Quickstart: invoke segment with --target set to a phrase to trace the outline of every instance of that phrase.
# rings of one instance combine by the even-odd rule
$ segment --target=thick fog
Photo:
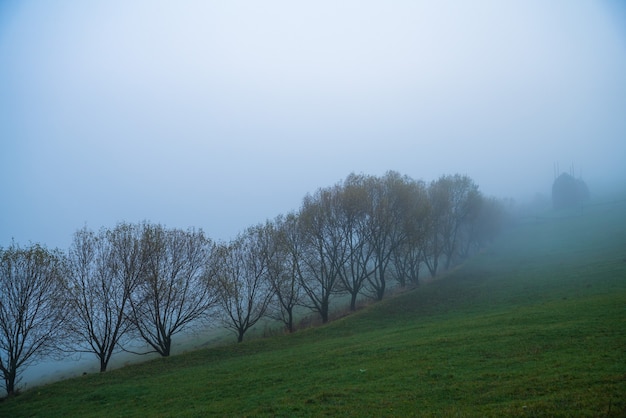
[[[391,169],[429,182],[442,174],[462,173],[473,178],[485,194],[518,198],[549,192],[557,161],[563,171],[573,164],[592,189],[601,183],[626,186],[626,11],[618,1],[340,1],[153,1],[3,0],[0,11],[0,244],[38,242],[67,249],[73,232],[84,225],[94,229],[124,221],[150,220],[172,227],[202,227],[211,238],[228,239],[247,226],[298,208],[305,193],[333,184],[353,172],[379,175]]]

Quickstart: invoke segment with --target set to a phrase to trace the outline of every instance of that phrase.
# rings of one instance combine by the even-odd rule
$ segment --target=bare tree
[[[270,229],[270,244],[273,248],[268,252],[270,256],[268,260],[268,278],[275,294],[274,300],[269,310],[269,316],[284,323],[286,328],[290,333],[295,331],[294,322],[294,310],[301,303],[302,293],[301,285],[297,275],[298,267],[298,260],[300,249],[300,242],[297,229],[297,217],[294,213],[283,217],[277,217]]]
[[[160,225],[144,224],[142,233],[141,244],[145,266],[141,278],[130,299],[131,305],[130,319],[140,337],[156,352],[163,356],[169,356],[171,351],[172,336],[209,317],[211,308],[216,301],[212,279],[209,274],[211,244],[202,231],[190,230],[166,229]]]
[[[401,217],[404,230],[406,234],[402,242],[393,249],[392,254],[392,265],[395,278],[401,287],[406,286],[407,281],[414,285],[418,284],[421,264],[423,260],[423,253],[429,232],[428,217],[430,209],[426,188],[424,184],[420,181],[407,180],[403,188],[403,195],[400,200]]]
[[[459,250],[460,233],[464,225],[471,223],[477,216],[479,212],[481,204],[481,196],[477,186],[469,176],[463,176],[456,174],[453,178],[451,186],[451,210],[450,217],[447,224],[447,231],[444,242],[444,252],[446,256],[446,270],[450,267],[455,256]]]
[[[66,285],[66,299],[72,314],[68,323],[73,336],[74,350],[96,354],[100,364],[100,373],[105,371],[113,354],[122,349],[122,342],[127,337],[132,324],[127,320],[130,296],[139,279],[142,268],[138,245],[138,228],[131,225],[121,224],[111,231],[102,230],[97,234],[84,228],[76,232],[68,255],[69,267]]]
[[[372,179],[368,187],[369,193],[369,224],[368,245],[372,247],[373,253],[373,274],[368,277],[368,284],[376,300],[382,300],[387,286],[387,271],[395,250],[404,243],[408,235],[406,209],[407,205],[405,201],[410,192],[408,185],[411,180],[407,177],[402,177],[397,172],[389,171],[381,179]]]
[[[37,244],[23,249],[13,243],[8,249],[0,249],[0,371],[3,377],[7,394],[11,395],[16,392],[20,371],[57,350],[57,345],[64,337],[66,313],[62,282],[63,270],[63,255],[57,251],[50,251]]]
[[[347,248],[345,262],[339,265],[338,273],[340,280],[340,289],[350,294],[350,310],[356,310],[356,302],[358,297],[362,292],[367,279],[374,273],[373,254],[374,246],[368,245],[370,234],[370,215],[368,211],[369,201],[367,184],[372,179],[362,175],[350,174],[343,184],[340,192],[339,207],[339,227]]]
[[[430,184],[429,189],[429,196],[432,208],[430,221],[431,225],[431,234],[425,259],[432,276],[436,276],[440,257],[446,255],[445,268],[449,268],[458,250],[461,227],[479,212],[481,199],[478,187],[469,177],[456,174],[452,176],[446,174]]]
[[[428,190],[431,211],[428,219],[429,233],[427,241],[423,251],[423,259],[430,273],[431,277],[436,277],[439,267],[439,262],[444,250],[445,228],[446,214],[450,212],[450,201],[445,183],[440,179],[430,183]]]
[[[255,226],[249,228],[232,242],[227,245],[220,245],[218,252],[218,259],[217,280],[219,292],[219,302],[223,310],[225,327],[236,333],[238,342],[242,341],[246,332],[260,320],[264,317],[274,294],[274,290],[268,278],[268,249],[267,231],[264,226]]]
[[[486,198],[481,195],[477,195],[478,201],[473,202],[475,206],[466,220],[463,224],[459,233],[460,237],[459,249],[458,253],[463,258],[467,257],[492,241],[499,232],[505,219],[505,208],[502,202],[494,198]]]
[[[346,241],[340,230],[340,220],[338,214],[338,197],[337,188],[319,189],[314,196],[306,196],[299,214],[300,231],[303,245],[298,264],[298,275],[306,296],[303,304],[320,315],[323,323],[328,322],[330,310],[330,297],[339,291],[339,270],[346,261],[348,248]]]

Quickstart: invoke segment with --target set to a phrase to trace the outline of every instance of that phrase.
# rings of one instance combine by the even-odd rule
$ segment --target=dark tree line
[[[359,296],[382,300],[391,283],[401,286],[417,285],[424,270],[434,276],[477,251],[497,234],[503,214],[502,205],[496,200],[483,197],[475,183],[465,175],[444,176],[428,184],[391,171],[381,177],[352,174],[342,182],[306,196],[299,210],[247,229],[230,242],[214,243],[200,230],[171,229],[152,223],[122,224],[95,232],[84,228],[76,232],[69,252],[51,251],[37,245],[24,249],[16,245],[0,250],[0,367],[8,394],[15,392],[19,371],[56,349],[92,353],[99,359],[100,371],[105,371],[112,356],[119,351],[130,351],[132,341],[144,341],[148,351],[170,356],[173,336],[186,329],[218,320],[242,341],[246,332],[264,317],[278,319],[290,333],[295,330],[295,311],[299,306],[315,312],[324,323],[329,320],[335,295],[349,295],[351,310],[356,309]]]

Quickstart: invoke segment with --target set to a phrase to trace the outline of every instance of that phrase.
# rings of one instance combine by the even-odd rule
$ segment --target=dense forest
[[[230,242],[214,242],[200,229],[180,230],[149,222],[133,224],[122,222],[113,227],[93,231],[85,227],[75,232],[70,248],[66,251],[48,249],[39,243],[24,247],[16,243],[0,251],[0,368],[8,395],[15,393],[23,369],[47,357],[72,352],[94,353],[100,363],[100,371],[105,371],[113,354],[129,349],[131,341],[142,340],[151,351],[168,357],[174,336],[192,325],[219,323],[233,331],[241,342],[248,330],[265,317],[281,320],[288,332],[295,331],[294,311],[303,306],[327,323],[335,295],[348,295],[350,310],[356,309],[359,298],[382,300],[391,286],[417,286],[421,274],[437,275],[478,251],[498,234],[505,217],[504,205],[496,199],[483,196],[472,179],[462,175],[445,175],[429,184],[389,171],[382,177],[352,174],[343,181],[305,196],[299,210],[247,228]]]

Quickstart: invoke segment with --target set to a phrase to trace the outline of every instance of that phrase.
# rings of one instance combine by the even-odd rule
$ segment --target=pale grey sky
[[[470,175],[487,195],[521,197],[550,192],[554,161],[564,169],[573,163],[591,187],[609,180],[626,187],[626,13],[617,1],[526,0],[428,1],[262,1],[0,0],[0,244],[38,242],[67,249],[73,232],[84,225],[94,229],[124,221],[150,220],[174,227],[201,227],[214,239],[229,239],[249,225],[298,208],[305,193],[333,184],[353,171],[379,175],[391,169],[428,182],[442,174],[460,173]]]

